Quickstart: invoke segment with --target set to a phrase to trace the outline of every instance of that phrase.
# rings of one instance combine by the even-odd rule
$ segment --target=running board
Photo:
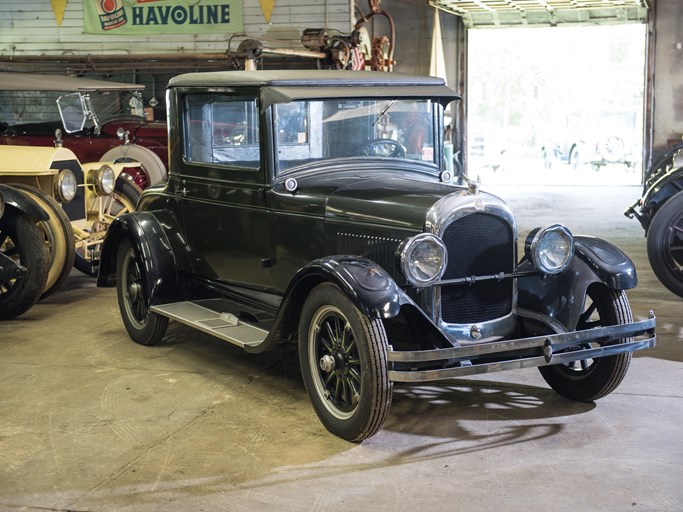
[[[266,339],[269,332],[244,322],[231,313],[218,312],[193,302],[185,301],[155,306],[151,306],[150,310],[155,313],[183,323],[228,342],[243,348],[248,347],[256,347]]]

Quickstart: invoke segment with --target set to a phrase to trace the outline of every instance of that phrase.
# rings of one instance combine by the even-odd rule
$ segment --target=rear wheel
[[[8,209],[0,220],[0,252],[5,257],[11,259],[13,263],[23,267],[27,270],[16,275],[7,275],[5,279],[0,279],[0,320],[5,320],[17,317],[32,307],[43,293],[48,276],[49,264],[49,255],[48,248],[44,242],[44,233],[35,223],[19,212]],[[0,264],[2,264],[4,258],[0,258]]]
[[[309,295],[302,310],[299,331],[299,358],[305,386],[315,411],[325,427],[334,434],[350,441],[358,442],[376,433],[384,423],[390,407],[392,387],[388,379],[386,334],[381,320],[369,318],[356,308],[341,290],[333,284],[318,285]]]
[[[568,398],[580,401],[593,401],[608,394],[618,387],[625,375],[631,361],[632,351],[617,355],[576,361],[570,363],[539,367],[540,373],[546,381],[557,393]],[[626,324],[632,322],[632,315],[630,305],[624,292],[611,290],[601,285],[593,285],[588,289],[584,311],[581,315],[576,330],[583,330],[603,326]],[[612,343],[627,343],[633,339],[625,338]],[[592,348],[593,344],[588,343],[576,348]]]
[[[683,194],[679,193],[668,200],[657,212],[654,216],[647,232],[647,248],[648,258],[655,275],[664,286],[679,297],[683,297]]]
[[[145,268],[128,239],[124,239],[119,246],[119,250],[117,258],[117,295],[119,307],[126,330],[133,341],[142,345],[153,345],[161,341],[166,331],[169,319],[150,311],[147,298],[148,294]]]
[[[46,297],[59,289],[70,274],[73,267],[76,253],[75,244],[75,235],[68,216],[60,204],[52,197],[44,194],[36,188],[19,184],[11,185],[20,190],[36,202],[51,217],[46,221],[42,221],[38,223],[43,233],[43,238],[48,249],[50,260],[50,269],[42,298]]]

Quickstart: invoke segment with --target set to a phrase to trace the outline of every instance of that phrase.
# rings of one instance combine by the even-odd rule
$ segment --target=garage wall
[[[204,34],[136,37],[116,35],[106,36],[83,34],[83,0],[68,0],[67,6],[62,25],[58,26],[49,0],[25,0],[21,2],[2,0],[0,4],[0,55],[13,55],[109,54],[131,53],[136,54],[184,52],[193,53],[222,52],[228,49],[228,41],[233,34]],[[269,23],[266,23],[258,0],[244,0],[244,32],[271,47],[298,47],[302,29],[323,27],[349,33],[352,25],[352,8],[349,0],[277,0]],[[236,48],[239,40],[231,48]]]
[[[681,141],[683,134],[683,3],[678,0],[657,0],[655,7],[655,16],[653,33],[655,44],[654,53],[653,94],[653,127],[652,132],[653,154],[657,154],[676,141]]]

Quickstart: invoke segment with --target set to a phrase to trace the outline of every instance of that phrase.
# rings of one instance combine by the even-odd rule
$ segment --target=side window
[[[184,125],[185,157],[188,162],[195,163],[214,164],[253,169],[260,168],[258,105],[256,99],[219,94],[191,94],[184,97]]]

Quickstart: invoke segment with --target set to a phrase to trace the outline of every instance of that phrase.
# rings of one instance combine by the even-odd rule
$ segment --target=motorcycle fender
[[[15,209],[34,221],[46,221],[49,219],[49,215],[34,201],[31,198],[20,191],[10,186],[4,185],[0,185],[0,191],[4,198],[6,206]]]
[[[574,330],[585,305],[586,295],[589,285],[600,283],[614,290],[624,290],[634,288],[638,282],[634,264],[626,254],[618,248],[605,240],[583,236],[575,236],[575,253],[569,266],[562,273],[555,275],[536,275],[518,279],[518,304],[520,308],[544,314],[560,322],[569,330]],[[531,263],[525,261],[518,270],[531,270]]]
[[[103,243],[97,285],[101,287],[111,287],[116,285],[116,269],[118,248],[123,238],[128,238],[137,254],[141,255],[145,265],[148,305],[162,304],[168,300],[176,300],[180,295],[181,285],[178,277],[179,271],[189,270],[189,261],[187,250],[180,237],[173,236],[179,232],[177,219],[172,213],[163,211],[154,212],[134,212],[117,217],[108,229]]]

